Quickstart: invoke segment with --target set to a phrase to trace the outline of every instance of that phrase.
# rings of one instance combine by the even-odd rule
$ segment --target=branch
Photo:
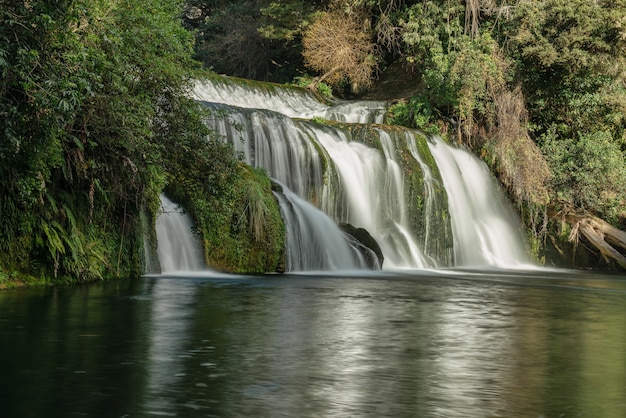
[[[572,234],[569,241],[577,241],[581,234],[601,253],[605,260],[614,259],[622,268],[626,269],[626,238],[626,232],[616,228],[605,221],[599,218],[591,216],[583,216],[575,214],[567,214],[563,217],[573,226]]]

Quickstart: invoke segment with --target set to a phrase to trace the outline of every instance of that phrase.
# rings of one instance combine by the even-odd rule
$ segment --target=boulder
[[[359,228],[347,223],[340,223],[339,227],[349,239],[355,248],[356,248],[361,252],[370,268],[375,269],[381,269],[383,264],[384,258],[381,248],[377,242],[365,228]]]

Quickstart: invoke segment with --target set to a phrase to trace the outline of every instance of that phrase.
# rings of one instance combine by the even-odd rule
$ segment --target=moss
[[[291,92],[298,95],[309,95],[313,98],[321,103],[328,104],[332,104],[333,100],[322,92],[312,90],[308,88],[290,84],[282,84],[241,78],[221,75],[205,70],[197,73],[198,79],[207,79],[216,84],[219,84],[238,87],[245,87],[253,91],[262,92],[269,94],[275,93],[279,91],[284,92]]]
[[[399,157],[402,161],[407,178],[406,200],[409,205],[409,214],[411,223],[415,231],[422,237],[424,248],[424,253],[438,260],[445,265],[450,264],[453,244],[449,212],[447,201],[447,193],[444,187],[438,167],[431,153],[427,143],[427,137],[415,131],[401,131],[397,132],[405,138],[415,140],[417,152],[423,164],[427,167],[434,180],[431,184],[431,191],[434,195],[430,197],[426,195],[424,175],[422,167],[408,149],[405,142],[397,140],[397,143],[403,145],[398,153]],[[430,199],[432,207],[428,208],[426,202]]]
[[[273,272],[281,269],[285,238],[285,229],[277,201],[272,193],[270,180],[263,171],[242,165],[237,194],[235,199],[228,233],[224,234],[218,242],[208,243],[206,250],[206,256],[210,264],[221,265],[223,270],[240,273],[245,272],[250,273]],[[222,244],[225,236],[231,243],[230,248],[223,248],[218,259],[214,250]]]
[[[197,231],[203,243],[205,260],[208,266],[219,271],[234,273],[260,273],[281,271],[284,264],[285,227],[282,219],[277,201],[272,193],[270,180],[262,170],[254,169],[244,164],[240,164],[230,193],[223,194],[218,200],[213,196],[202,193],[202,189],[169,185],[168,192],[172,198],[180,203],[194,219]]]
[[[41,286],[49,284],[49,280],[45,278],[38,278],[34,276],[13,271],[9,272],[0,269],[0,290],[30,286]]]

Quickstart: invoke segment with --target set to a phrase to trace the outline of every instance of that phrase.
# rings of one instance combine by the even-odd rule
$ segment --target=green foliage
[[[329,98],[333,98],[333,94],[332,87],[327,84],[323,82],[316,83],[314,77],[304,76],[295,77],[291,84],[300,87],[309,88],[314,83],[317,90],[322,96]]]
[[[451,67],[445,82],[451,84],[458,103],[458,117],[463,133],[467,138],[471,137],[474,126],[474,119],[481,119],[485,125],[493,125],[495,121],[495,110],[493,103],[496,95],[501,93],[505,84],[505,78],[503,70],[503,65],[500,61],[498,47],[489,34],[485,34],[476,38],[462,37],[459,43],[462,47],[458,53],[451,54]]]
[[[0,214],[0,265],[3,269],[40,277],[85,280],[140,273],[142,236],[139,214],[147,208],[154,214],[160,193],[167,178],[166,163],[170,156],[206,133],[201,130],[193,131],[201,122],[196,103],[187,97],[192,69],[193,36],[183,29],[178,19],[181,9],[178,0],[140,1],[120,0],[112,3],[100,0],[81,0],[51,1],[35,0],[4,4],[0,10],[0,129],[4,133],[0,142],[0,189],[3,195]]]
[[[402,30],[402,36],[406,58],[409,62],[420,64],[426,61],[432,61],[434,57],[444,58],[448,54],[459,49],[457,44],[464,34],[462,22],[464,14],[464,6],[459,2],[451,2],[427,0],[413,5],[404,10],[399,19],[398,23]]]
[[[614,141],[609,133],[600,131],[592,134],[583,135],[577,140],[570,138],[559,138],[555,135],[546,135],[543,142],[543,151],[548,157],[555,174],[554,187],[560,199],[576,207],[583,208],[589,212],[605,216],[609,222],[618,223],[620,218],[626,218],[626,164],[626,155]]]
[[[527,101],[533,133],[549,163],[554,175],[554,189],[558,192],[556,197],[567,205],[604,217],[616,224],[626,219],[626,200],[624,196],[624,136],[626,125],[626,91],[623,79],[625,66],[626,28],[626,9],[624,2],[597,2],[586,0],[549,0],[542,2],[520,1],[515,15],[504,24],[502,36],[507,38],[511,53],[517,63],[516,74],[522,82]]]
[[[626,12],[623,2],[598,2],[586,0],[549,0],[541,2],[520,1],[514,18],[510,23],[512,28],[508,34],[512,36],[512,42],[517,48],[524,66],[535,65],[535,75],[547,75],[553,72],[557,77],[566,74],[578,74],[583,75],[598,71],[604,72],[614,67],[613,59],[623,53],[626,46],[625,31],[623,25]]]
[[[435,123],[436,118],[430,102],[423,97],[419,96],[413,96],[409,101],[403,100],[392,105],[389,109],[389,123],[419,129],[429,133],[440,134],[439,129]]]
[[[399,22],[403,29],[403,39],[406,45],[408,62],[422,67],[422,74],[426,89],[418,98],[412,100],[419,107],[412,110],[414,115],[424,115],[422,102],[427,102],[449,117],[458,121],[459,133],[463,135],[466,141],[471,141],[476,120],[493,124],[495,117],[493,103],[494,97],[505,85],[504,63],[497,44],[488,32],[473,36],[465,33],[462,23],[465,13],[465,7],[455,4],[433,1],[427,1],[408,8]]]
[[[263,171],[253,169],[245,165],[236,165],[233,158],[224,158],[224,162],[230,162],[223,166],[230,178],[223,182],[225,188],[221,190],[210,190],[210,183],[205,180],[207,171],[214,171],[199,160],[200,164],[184,168],[176,182],[172,182],[166,190],[169,195],[182,204],[195,220],[196,227],[203,241],[206,261],[211,267],[225,272],[246,273],[258,273],[280,271],[283,260],[285,229],[277,203],[272,193],[269,179]],[[232,151],[225,145],[213,144],[215,148],[221,149],[223,155],[232,155]]]
[[[578,137],[577,132],[612,131],[615,140],[623,135],[625,92],[622,80],[625,63],[626,33],[624,26],[626,19],[626,9],[621,2],[600,3],[586,0],[567,1],[563,0],[550,0],[543,2],[521,2],[514,19],[506,24],[504,33],[509,39],[519,66],[518,74],[523,81],[531,115],[536,125],[536,131],[539,136],[556,127],[559,134],[565,137]]]
[[[321,82],[323,83],[318,83],[316,86],[319,93],[323,95],[325,97],[331,98],[333,96],[333,92],[331,87],[325,83]]]
[[[326,119],[322,117],[318,116],[314,116],[311,120],[316,123],[323,125],[329,124],[327,123],[330,122]]]
[[[316,7],[319,7],[322,2],[299,0],[292,0],[290,1],[270,1],[267,5],[260,8],[261,13],[263,17],[262,25],[259,29],[260,34],[267,39],[273,39],[289,41],[293,41],[297,39],[301,36],[302,32],[310,23],[311,16],[314,14]]]

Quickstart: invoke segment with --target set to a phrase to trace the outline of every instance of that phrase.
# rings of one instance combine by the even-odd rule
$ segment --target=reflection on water
[[[160,280],[145,284],[151,296],[151,313],[146,325],[149,329],[147,340],[148,347],[146,372],[147,376],[145,409],[147,414],[163,415],[171,413],[174,417],[177,408],[176,401],[176,391],[171,391],[183,381],[186,374],[184,370],[184,358],[189,357],[186,353],[190,327],[193,314],[193,307],[196,290],[194,283],[188,281]]]
[[[147,278],[71,288],[0,291],[1,416],[15,417],[142,417],[163,416],[208,417],[290,416],[297,417],[346,416],[435,417],[548,417],[559,416],[626,417],[626,280],[615,276],[594,276],[568,272],[516,272],[441,271],[425,273],[379,273],[366,277],[307,276]]]

